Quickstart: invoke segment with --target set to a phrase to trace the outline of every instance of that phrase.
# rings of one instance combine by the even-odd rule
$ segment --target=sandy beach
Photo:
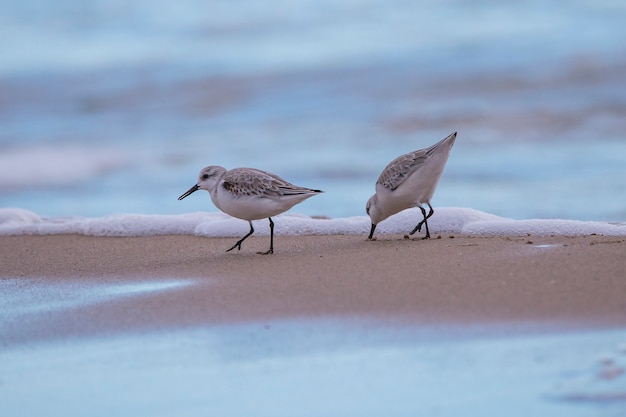
[[[165,282],[174,283],[168,291],[146,291],[138,297],[126,298],[123,290],[101,302],[34,316],[29,320],[9,324],[3,343],[8,344],[75,336],[212,324],[296,318],[342,316],[375,318],[416,323],[549,322],[578,326],[622,326],[626,324],[626,256],[626,240],[622,237],[588,236],[572,237],[473,237],[436,235],[430,240],[408,240],[396,235],[381,235],[377,241],[368,241],[362,236],[277,236],[275,254],[270,256],[257,255],[267,244],[267,237],[252,237],[240,252],[224,252],[234,239],[175,236],[115,238],[72,235],[49,236],[13,236],[0,238],[0,276],[4,279],[19,279],[26,287],[32,282],[51,288],[60,283],[77,288],[96,288],[108,285],[131,287]]]
[[[256,255],[267,247],[267,236],[251,237],[240,252],[225,252],[235,239],[176,235],[145,237],[98,237],[78,235],[0,236],[0,304],[4,310],[0,324],[0,403],[14,415],[237,415],[361,415],[372,416],[409,414],[459,416],[471,409],[481,415],[548,415],[587,416],[590,409],[620,415],[624,411],[626,355],[625,335],[626,315],[626,239],[622,236],[537,237],[533,236],[476,237],[433,234],[433,240],[408,240],[399,235],[380,235],[375,242],[356,235],[276,236],[274,256]]]

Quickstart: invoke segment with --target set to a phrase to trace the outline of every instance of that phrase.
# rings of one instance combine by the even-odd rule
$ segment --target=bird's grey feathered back
[[[377,184],[382,185],[383,187],[392,191],[399,187],[410,175],[424,163],[424,161],[453,135],[450,135],[430,147],[414,151],[403,155],[390,162],[382,172],[377,180]]]
[[[319,190],[313,190],[296,186],[276,175],[261,170],[249,168],[241,169],[236,168],[227,172],[223,178],[223,182],[222,187],[230,193],[235,195],[244,196],[258,195],[263,196],[276,195],[295,195],[322,192]]]

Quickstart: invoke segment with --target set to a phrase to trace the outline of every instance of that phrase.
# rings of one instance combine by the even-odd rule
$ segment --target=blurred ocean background
[[[19,207],[47,216],[100,216],[119,213],[172,214],[215,210],[206,192],[180,202],[176,198],[196,182],[198,171],[206,165],[249,166],[271,171],[298,185],[323,189],[327,192],[292,209],[297,213],[335,217],[362,215],[378,174],[397,155],[433,144],[454,131],[460,132],[432,204],[436,207],[467,207],[515,219],[544,218],[614,221],[626,221],[626,2],[615,0],[525,1],[497,0],[468,1],[310,0],[268,1],[49,0],[0,1],[0,207]]]

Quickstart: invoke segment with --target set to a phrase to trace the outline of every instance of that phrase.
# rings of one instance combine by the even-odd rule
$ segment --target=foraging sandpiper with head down
[[[408,208],[417,207],[421,210],[423,218],[409,234],[413,236],[424,224],[426,233],[423,239],[431,238],[427,221],[434,213],[430,202],[449,156],[450,151],[455,141],[457,133],[455,132],[439,142],[427,148],[408,153],[395,159],[387,165],[380,175],[376,183],[376,192],[368,201],[366,205],[366,211],[371,220],[371,227],[368,239],[372,240],[377,224],[391,216]],[[429,209],[428,215],[423,205],[427,205]]]

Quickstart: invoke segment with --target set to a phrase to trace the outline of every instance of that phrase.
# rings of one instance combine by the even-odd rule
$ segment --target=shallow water
[[[400,321],[390,317],[335,317],[265,321],[239,324],[179,326],[132,330],[111,328],[90,333],[59,336],[53,326],[65,326],[59,316],[88,328],[95,316],[74,317],[73,311],[85,313],[85,307],[101,307],[116,299],[140,301],[148,295],[200,284],[192,280],[144,280],[131,284],[109,280],[68,280],[52,284],[44,280],[0,280],[0,335],[13,335],[0,346],[0,403],[4,412],[14,416],[57,415],[71,416],[98,415],[140,416],[210,414],[240,416],[320,415],[335,416],[423,415],[462,416],[469,412],[482,415],[621,416],[626,409],[626,329],[579,329],[557,323],[508,323],[485,325],[438,325]],[[47,322],[54,335],[43,339],[31,333]]]
[[[71,340],[0,351],[2,378],[0,397],[4,410],[14,416],[51,415],[196,415],[204,413],[239,416],[318,415],[425,415],[460,416],[470,412],[482,415],[620,416],[626,409],[626,358],[624,330],[535,333],[510,335],[502,334],[502,329],[434,328],[416,326],[392,327],[341,318],[325,320],[302,320],[213,327],[138,335],[126,335],[103,339]]]
[[[254,1],[214,2],[209,6],[197,0],[176,2],[135,1],[131,4],[97,0],[86,4],[72,1],[48,2],[1,0],[0,11],[0,206],[25,208],[47,216],[101,216],[116,213],[173,214],[214,209],[205,194],[180,202],[175,199],[193,183],[201,167],[208,165],[253,166],[272,171],[297,184],[326,190],[293,210],[304,214],[337,217],[360,215],[382,168],[397,155],[429,145],[456,130],[460,134],[433,202],[438,207],[469,207],[506,217],[622,221],[626,218],[624,201],[626,169],[626,97],[625,8],[620,2],[581,0],[566,3],[491,1],[470,4],[456,0],[437,2],[379,1],[298,1],[261,8]]]
[[[182,279],[136,282],[115,282],[92,284],[94,283],[72,281],[48,283],[45,278],[37,279],[8,279],[4,278],[0,286],[2,293],[0,298],[2,302],[3,324],[20,321],[24,316],[33,315],[44,315],[61,311],[70,311],[76,308],[99,304],[111,300],[126,297],[133,297],[180,288],[192,285],[195,281]]]

